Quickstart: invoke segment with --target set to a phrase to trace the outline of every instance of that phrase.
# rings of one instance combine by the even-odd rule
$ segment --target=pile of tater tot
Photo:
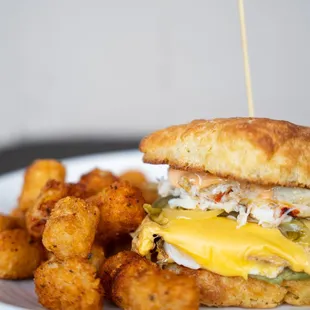
[[[47,309],[102,309],[104,299],[113,302],[122,309],[179,309],[183,310],[199,309],[199,293],[193,278],[162,270],[155,264],[131,251],[131,234],[136,230],[146,215],[143,207],[144,203],[153,203],[157,198],[157,187],[148,181],[143,173],[135,170],[128,171],[118,176],[109,171],[104,171],[97,168],[81,176],[77,183],[66,183],[66,168],[58,161],[51,159],[35,160],[26,170],[22,190],[17,202],[17,207],[8,215],[0,214],[0,278],[13,280],[34,278],[36,292],[40,303]]]

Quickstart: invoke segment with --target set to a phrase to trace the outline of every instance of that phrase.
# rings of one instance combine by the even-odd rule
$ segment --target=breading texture
[[[103,291],[100,283],[100,279],[96,279],[96,271],[95,267],[87,263],[86,260],[76,258],[63,261],[57,260],[50,260],[42,264],[35,272],[35,289],[40,303],[45,307],[52,310],[76,310],[80,309],[87,310],[91,310],[102,309]]]
[[[96,268],[97,273],[99,273],[99,271],[102,265],[105,260],[105,255],[104,250],[102,246],[96,243],[95,242],[92,246],[91,250],[88,255],[87,257],[88,263],[89,263]]]
[[[167,164],[176,169],[203,172],[208,172],[212,174],[233,179],[268,185],[293,186],[310,188],[310,166],[309,162],[310,152],[310,127],[299,126],[286,121],[273,120],[265,118],[226,118],[228,119],[196,120],[188,124],[179,125],[160,130],[144,138],[140,144],[140,150],[144,153],[143,162],[155,164]]]
[[[0,278],[5,279],[24,279],[31,278],[35,270],[40,264],[44,257],[44,253],[42,245],[38,242],[32,240],[28,234],[26,230],[20,229],[14,229],[12,230],[7,230],[0,233]]]
[[[120,181],[127,181],[132,185],[141,188],[147,181],[146,176],[141,171],[137,170],[129,170],[127,171],[126,171],[119,176]]]
[[[121,182],[115,182],[106,189],[105,191],[101,192],[95,196],[88,199],[87,201],[96,205],[97,205],[100,211],[100,221],[98,227],[98,237],[104,244],[114,239],[116,239],[120,236],[135,231],[142,221],[145,216],[145,212],[143,208],[145,201],[140,190],[125,181]]]
[[[189,276],[194,278],[200,290],[200,303],[208,306],[223,307],[235,306],[249,308],[273,308],[284,303],[295,305],[310,305],[310,280],[290,281],[285,281],[280,285],[276,285],[252,278],[244,279],[240,277],[225,277],[203,269],[195,270],[173,264],[167,268],[175,273]]]
[[[85,185],[89,196],[94,195],[98,193],[110,185],[114,182],[118,180],[118,178],[109,171],[107,171],[101,170],[97,168],[95,169],[94,169],[88,173],[81,176],[79,183]]]
[[[135,259],[137,259],[142,258],[143,262],[144,264],[144,262],[148,264],[148,261],[147,261],[138,254],[132,251],[122,251],[113,256],[109,257],[102,265],[99,271],[99,276],[101,280],[101,282],[105,292],[105,298],[112,300],[111,299],[112,281],[118,269],[125,264]]]
[[[130,234],[124,234],[115,239],[109,241],[104,245],[104,249],[106,254],[106,257],[109,257],[114,255],[120,252],[125,251],[130,251],[132,247],[132,236],[131,238]]]
[[[46,222],[50,215],[56,203],[62,198],[67,197],[67,187],[65,183],[60,181],[53,180],[49,180],[42,189],[40,194],[33,205],[27,210],[26,215],[26,226],[29,234],[36,238],[41,238],[45,227]]]
[[[72,196],[83,199],[89,197],[86,187],[86,185],[77,183],[65,183],[61,181],[53,180],[49,180],[42,189],[39,196],[35,201],[33,205],[26,211],[26,226],[29,234],[36,238],[41,238],[45,227],[46,222],[50,215],[55,205],[59,200],[68,196]]]
[[[51,159],[41,159],[33,162],[27,169],[24,176],[24,182],[21,194],[19,198],[19,208],[25,211],[33,205],[41,190],[48,180],[53,179],[59,181],[64,181],[66,172],[64,166],[59,162],[55,160]]]
[[[11,211],[9,215],[12,218],[18,223],[18,227],[15,228],[21,228],[26,229],[26,224],[25,213],[26,212],[21,209],[18,206],[11,210]]]
[[[301,281],[286,281],[281,285],[286,288],[288,292],[287,293],[284,300],[286,303],[297,306],[308,305],[310,305],[310,280],[305,280]]]
[[[11,229],[19,228],[23,228],[24,225],[22,219],[19,219],[21,218],[5,215],[0,213],[0,232]]]
[[[158,194],[157,185],[158,184],[149,182],[148,181],[145,175],[145,174],[138,170],[129,170],[122,173],[119,177],[121,181],[127,181],[132,185],[138,187],[141,191],[146,203],[151,204],[158,198]]]
[[[145,259],[141,258],[134,258],[129,262],[118,268],[112,281],[112,299],[117,305],[123,309],[132,310],[141,310],[145,309],[156,310],[171,310],[175,309],[188,310],[195,310],[199,308],[199,291],[194,279],[189,277],[175,274],[169,271],[160,270],[157,266],[150,265]]]
[[[147,204],[151,204],[159,198],[158,190],[157,187],[158,187],[157,184],[153,183],[148,183],[146,184],[140,188],[142,192],[143,198],[144,196],[145,201]]]
[[[46,249],[54,253],[57,258],[62,259],[76,257],[86,258],[90,252],[94,239],[99,219],[99,210],[95,205],[87,203],[81,199],[73,197],[67,197],[58,201],[53,209],[49,218],[46,223],[42,241]]]

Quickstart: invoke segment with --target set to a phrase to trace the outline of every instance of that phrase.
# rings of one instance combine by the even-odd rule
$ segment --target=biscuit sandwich
[[[159,181],[158,190],[160,198],[151,205],[144,205],[148,215],[134,234],[133,250],[168,269],[180,274],[186,274],[195,278],[200,290],[200,303],[209,306],[235,306],[253,308],[272,308],[284,303],[294,305],[310,305],[310,128],[293,124],[289,122],[260,118],[229,118],[225,119],[201,120],[160,130],[146,137],[141,141],[140,149],[144,154],[143,160],[147,163],[169,165],[168,176]]]

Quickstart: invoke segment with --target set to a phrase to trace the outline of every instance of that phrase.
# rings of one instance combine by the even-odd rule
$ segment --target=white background
[[[0,147],[15,142],[39,139],[69,137],[140,136],[152,130],[174,123],[186,122],[195,118],[209,118],[247,115],[237,0],[83,0],[0,0]],[[255,109],[256,115],[288,120],[310,126],[310,0],[245,0],[245,5]]]

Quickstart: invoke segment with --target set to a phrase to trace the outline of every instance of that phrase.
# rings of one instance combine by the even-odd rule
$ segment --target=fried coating
[[[303,280],[301,281],[284,281],[283,285],[281,286],[285,287],[288,291],[284,299],[284,301],[288,304],[298,306],[306,305],[310,305],[310,280]]]
[[[62,259],[76,257],[86,258],[89,253],[90,253],[99,220],[99,211],[96,206],[88,203],[81,199],[73,197],[67,197],[58,201],[53,209],[49,218],[46,223],[42,241],[47,250],[53,252],[57,258]]]
[[[169,271],[164,271],[149,265],[141,259],[134,259],[117,270],[112,283],[112,300],[119,306],[124,309],[128,309],[142,310],[146,309],[155,310],[171,310],[175,309],[188,310],[194,310],[199,309],[199,290],[194,279],[183,275],[177,275]]]
[[[28,231],[30,235],[36,238],[41,238],[45,227],[45,224],[51,213],[56,203],[62,198],[66,197],[68,190],[66,185],[64,182],[53,180],[49,180],[42,189],[40,194],[33,205],[27,210],[26,215],[26,226]]]
[[[99,276],[101,280],[102,285],[104,289],[106,298],[111,300],[112,283],[115,276],[119,269],[124,265],[130,262],[135,262],[133,265],[139,269],[146,268],[157,268],[155,264],[154,264],[142,257],[138,254],[132,251],[122,251],[115,255],[108,258],[102,265],[99,272]]]
[[[11,210],[10,215],[14,217],[20,218],[24,218],[25,216],[25,211],[24,211],[20,208],[18,206],[16,207],[15,208]]]
[[[146,183],[140,188],[142,192],[143,198],[144,196],[145,201],[147,204],[151,204],[156,200],[159,198],[157,186],[157,184],[153,183]]]
[[[23,224],[20,218],[15,217],[6,215],[0,213],[0,232],[11,229],[19,228],[23,228]]]
[[[147,184],[147,179],[146,177],[141,171],[137,170],[129,170],[127,171],[126,171],[119,176],[120,181],[127,181],[132,185],[141,188],[146,182]]]
[[[69,196],[73,196],[79,198],[86,198],[89,196],[86,190],[86,186],[84,184],[74,183],[66,183],[59,181],[53,180],[49,180],[42,189],[38,197],[33,205],[27,210],[26,215],[26,226],[28,231],[30,235],[36,238],[41,238],[45,227],[46,222],[50,215],[52,210],[57,202],[62,198]]]
[[[45,307],[52,310],[78,310],[76,309],[91,310],[102,309],[103,297],[103,291],[100,283],[100,279],[96,279],[96,271],[95,267],[87,263],[85,259],[74,258],[63,261],[57,260],[50,260],[42,264],[35,272],[35,276],[34,280],[35,284],[35,290],[38,296],[39,302]]]
[[[140,190],[138,188],[131,186],[128,182],[124,181],[122,182],[115,182],[111,185],[103,192],[101,192],[95,196],[88,199],[88,201],[97,205],[100,210],[100,221],[98,227],[98,238],[104,243],[106,243],[112,239],[117,239],[120,235],[129,233],[135,231],[142,221],[145,216],[145,212],[143,208],[145,201]]]
[[[119,176],[121,177],[119,177],[121,181],[127,181],[132,185],[138,187],[141,191],[146,203],[151,204],[158,198],[158,195],[157,184],[148,182],[146,177],[141,171],[135,170],[129,170]]]
[[[94,243],[92,247],[90,252],[87,257],[89,263],[95,267],[97,272],[98,273],[105,259],[105,254],[102,246],[96,243]]]
[[[21,210],[25,211],[34,204],[34,202],[40,193],[41,189],[46,183],[49,179],[53,179],[59,181],[64,181],[65,177],[65,169],[63,165],[59,162],[55,160],[49,159],[35,160],[27,169],[24,176],[24,182],[21,194],[18,203]]]
[[[120,252],[125,251],[130,251],[132,247],[132,237],[128,234],[127,234],[119,236],[117,239],[113,239],[106,244],[104,246],[106,257],[109,257],[115,255]]]
[[[39,266],[41,262],[44,258],[44,254],[42,245],[38,242],[32,240],[26,231],[22,229],[14,229],[12,230],[7,230],[0,233],[0,278],[5,279],[22,279],[31,278],[35,269]]]
[[[282,304],[284,298],[287,292],[285,288],[278,285],[270,284],[266,282],[251,278],[247,280],[240,277],[225,277],[203,269],[195,270],[176,265],[173,265],[169,267],[178,274],[186,275],[194,278],[200,290],[200,303],[208,306],[225,307],[234,306],[248,308],[272,308]]]
[[[78,198],[85,199],[91,196],[92,196],[92,194],[88,192],[87,187],[85,184],[77,183],[68,183],[66,184],[67,188],[67,196],[73,196]]]
[[[109,171],[107,171],[101,170],[97,168],[95,169],[94,169],[88,173],[81,176],[79,183],[85,185],[88,195],[90,196],[94,195],[98,193],[104,189],[109,186],[114,182],[118,180],[118,178]]]
[[[105,276],[106,274],[113,278],[118,268],[134,259],[138,259],[140,258],[145,261],[145,259],[135,252],[131,251],[122,251],[113,256],[109,257],[103,264],[100,269],[99,274],[101,278]]]

